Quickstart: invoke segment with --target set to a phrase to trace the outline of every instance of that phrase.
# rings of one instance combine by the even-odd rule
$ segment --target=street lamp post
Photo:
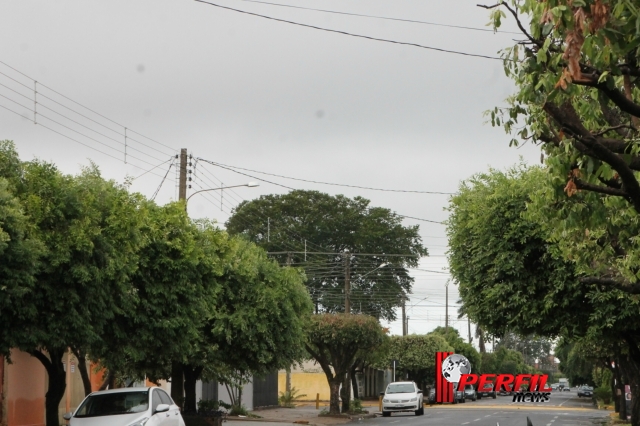
[[[253,182],[251,182],[244,184],[225,187],[213,188],[204,189],[197,191],[193,193],[187,198],[186,199],[185,204],[187,204],[190,198],[197,194],[204,192],[220,190],[229,189],[239,187],[256,187],[260,186],[258,184]]]

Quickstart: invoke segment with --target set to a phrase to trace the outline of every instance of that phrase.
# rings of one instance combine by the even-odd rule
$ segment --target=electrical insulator
[[[190,177],[189,176],[188,181],[192,181],[192,178]]]

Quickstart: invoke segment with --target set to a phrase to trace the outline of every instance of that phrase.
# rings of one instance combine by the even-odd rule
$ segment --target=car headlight
[[[144,426],[147,422],[150,419],[146,417],[128,425],[129,426]]]
[[[383,399],[383,402],[388,403],[389,403],[389,400],[387,399]]]
[[[410,399],[410,402],[415,402],[419,399],[417,397],[413,397],[415,398]]]

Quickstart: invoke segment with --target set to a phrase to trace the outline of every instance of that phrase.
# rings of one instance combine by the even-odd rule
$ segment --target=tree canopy
[[[436,352],[445,352],[454,351],[454,348],[446,341],[444,337],[438,334],[421,335],[391,336],[387,345],[384,358],[377,363],[378,368],[389,368],[393,360],[397,360],[398,366],[396,373],[396,380],[400,380],[406,377],[416,382],[420,388],[424,390],[427,384],[433,384],[435,377],[435,366]]]
[[[370,316],[362,315],[336,314],[321,314],[312,316],[307,336],[306,350],[320,365],[327,378],[330,388],[330,414],[340,414],[339,397],[340,385],[345,381],[345,377],[353,365],[360,351],[373,351],[384,343],[385,333],[376,319]]]
[[[349,198],[341,195],[333,196],[319,192],[297,190],[284,195],[269,195],[238,204],[226,225],[230,234],[244,236],[269,252],[280,253],[276,255],[282,265],[287,263],[304,268],[310,294],[318,312],[336,313],[344,311],[345,299],[343,291],[348,257],[351,285],[350,298],[352,311],[390,320],[395,319],[395,307],[400,306],[404,293],[410,293],[413,281],[406,267],[417,267],[420,256],[426,255],[427,251],[422,245],[417,226],[402,226],[402,217],[387,209],[370,206],[370,201],[361,197]],[[375,256],[361,256],[357,254],[379,254]],[[406,255],[389,257],[383,254]],[[333,254],[312,254],[316,252]]]

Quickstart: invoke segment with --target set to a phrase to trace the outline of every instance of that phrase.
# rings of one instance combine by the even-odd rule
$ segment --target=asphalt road
[[[405,426],[437,425],[448,426],[452,425],[489,426],[526,426],[527,416],[532,422],[533,426],[585,426],[602,425],[608,415],[608,411],[596,410],[589,399],[577,397],[577,390],[567,392],[552,392],[549,402],[539,403],[513,403],[511,396],[499,396],[495,399],[489,398],[484,398],[475,402],[469,401],[463,404],[453,404],[426,406],[424,416],[416,416],[412,413],[397,413],[387,418],[379,417],[365,422],[378,426]]]

